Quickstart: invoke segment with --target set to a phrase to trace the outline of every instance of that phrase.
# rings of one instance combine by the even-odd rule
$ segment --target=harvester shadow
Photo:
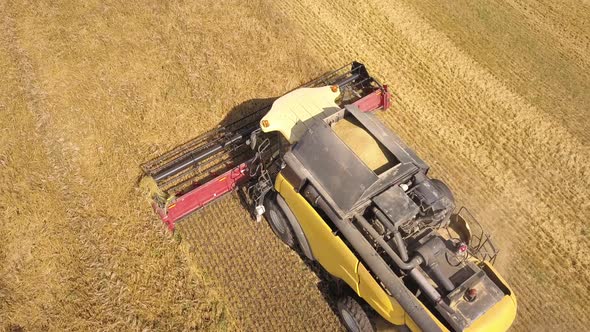
[[[334,314],[338,317],[337,301],[341,295],[347,291],[348,287],[339,282],[327,272],[316,262],[309,259],[299,250],[294,250],[311,272],[315,274],[318,279],[316,286],[322,296]],[[250,115],[254,115],[270,106],[277,98],[266,98],[262,99],[254,99],[246,101],[232,108],[221,122],[220,125],[222,127],[230,125]],[[245,185],[238,188],[237,192],[240,203],[245,210],[249,213],[251,218],[255,218],[253,203],[248,194],[248,187]],[[263,223],[267,224],[266,217]],[[277,237],[276,241],[281,241]]]
[[[311,272],[313,272],[319,280],[316,285],[317,288],[324,299],[336,317],[340,318],[339,312],[337,306],[337,302],[340,297],[348,291],[348,288],[322,268],[319,263],[309,260],[304,254],[299,251],[296,251]]]
[[[355,297],[361,304],[366,311],[372,324],[376,331],[407,332],[411,331],[406,327],[393,325],[385,320],[366,303],[363,299],[356,296],[356,294],[345,282],[334,277],[321,267],[319,263],[308,259],[300,250],[295,250],[310,271],[314,273],[319,280],[316,286],[325,301],[329,306],[335,316],[338,317],[339,321],[345,326],[339,311],[337,304],[339,299],[347,295]]]
[[[271,104],[279,97],[271,97],[269,98],[260,98],[247,100],[233,107],[225,116],[219,124],[219,127],[233,128],[240,125],[243,119],[255,118],[261,113],[270,108]],[[251,183],[245,183],[238,188],[237,192],[240,204],[249,214],[251,218],[255,218],[254,209],[254,205],[248,194],[248,187]],[[243,155],[241,150],[234,150],[229,152],[230,159],[229,163],[235,165],[240,164],[243,160]]]
[[[337,302],[339,298],[349,290],[349,287],[336,279],[327,272],[316,262],[309,259],[299,250],[294,250],[310,271],[315,274],[318,279],[316,286],[325,301],[329,306],[335,316],[340,317],[338,313]],[[249,116],[254,116],[260,112],[268,109],[277,98],[264,98],[262,99],[254,99],[246,101],[232,108],[220,123],[219,127],[233,126],[236,122]],[[249,213],[251,218],[255,219],[254,210],[254,205],[248,194],[248,183],[239,187],[237,191],[239,201],[243,208]],[[238,163],[240,158],[239,153],[232,155],[232,162]],[[263,223],[267,224],[266,217]],[[281,241],[277,237],[276,241]]]
[[[231,124],[244,118],[254,114],[269,107],[278,97],[272,97],[268,98],[257,98],[248,100],[241,103],[233,107],[225,116],[219,124],[219,126],[223,127]]]

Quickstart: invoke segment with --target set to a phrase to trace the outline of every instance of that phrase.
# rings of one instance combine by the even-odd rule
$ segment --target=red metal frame
[[[213,179],[201,185],[196,186],[195,188],[169,202],[166,207],[162,208],[154,202],[152,206],[163,222],[167,224],[169,230],[173,231],[177,221],[208,204],[223,195],[230,192],[250,178],[249,173],[250,160],[233,168]],[[385,110],[389,108],[390,104],[390,94],[386,85],[379,89],[353,103],[356,106],[363,112],[371,112],[381,108]]]
[[[240,184],[249,179],[249,162],[245,162],[236,167],[197,187],[168,203],[165,208],[161,208],[154,202],[152,206],[163,222],[168,225],[169,230],[173,231],[177,221],[207,204],[234,189]]]
[[[390,99],[391,95],[388,90],[388,86],[383,84],[383,88],[375,90],[374,92],[364,97],[353,103],[353,105],[357,106],[361,111],[366,112],[371,112],[381,108],[384,110],[388,109],[390,105]]]

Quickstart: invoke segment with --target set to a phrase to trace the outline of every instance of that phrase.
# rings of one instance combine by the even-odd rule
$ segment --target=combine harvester
[[[371,112],[389,108],[390,96],[387,88],[370,76],[362,64],[355,62],[315,80],[278,98],[273,104],[205,134],[143,165],[145,175],[141,184],[149,188],[154,210],[172,231],[179,220],[236,188],[244,193],[255,217],[259,220],[264,215],[276,235],[286,244],[319,264],[341,284],[349,286],[337,303],[342,322],[351,331],[370,331],[374,329],[367,313],[372,309],[394,325],[406,325],[413,331],[506,331],[516,317],[516,297],[506,283],[492,266],[498,252],[474,218],[463,208],[456,212],[452,193],[442,181],[428,178],[428,166]]]

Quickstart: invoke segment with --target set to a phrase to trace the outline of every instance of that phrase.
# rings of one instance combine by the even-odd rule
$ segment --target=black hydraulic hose
[[[403,269],[410,270],[409,273],[418,284],[421,290],[427,295],[429,299],[435,303],[439,303],[441,300],[441,296],[438,292],[419,271],[418,267],[423,261],[422,257],[418,255],[412,258],[409,263],[403,262],[397,254],[377,232],[373,228],[363,216],[358,214],[354,217],[361,225],[364,228],[368,231],[371,236],[387,253],[394,261],[397,265],[399,261],[400,263],[409,268],[400,267]]]
[[[398,231],[394,233],[394,237],[393,239],[398,249],[399,253],[401,257],[404,262],[407,262],[409,258],[406,247],[405,246],[402,239],[401,235],[402,234]]]
[[[393,240],[398,250],[401,259],[406,263],[409,259],[407,251],[399,230],[394,228],[393,226],[382,212],[374,206],[373,211],[379,220],[386,225],[391,225],[391,229],[393,233]],[[432,272],[437,285],[441,284],[447,292],[453,291],[455,287],[448,277],[445,276],[440,269],[436,262],[428,266]],[[434,288],[426,286],[430,293],[429,297],[439,300],[440,296]],[[416,279],[422,279],[423,277],[416,269],[409,271],[409,275]]]
[[[442,331],[435,321],[428,313],[414,295],[410,293],[398,276],[394,273],[383,259],[351,222],[339,218],[333,211],[321,196],[317,200],[318,207],[323,210],[353,247],[367,265],[379,278],[386,288],[412,319],[423,331],[436,332]]]
[[[384,224],[392,231],[394,236],[393,240],[403,261],[406,262],[408,261],[408,254],[399,230],[394,228],[393,226],[382,211],[375,207],[374,206],[373,211],[378,219]],[[438,265],[438,263],[434,262],[428,266],[428,267],[432,273],[437,285],[441,285],[448,292],[452,292],[455,288],[453,284],[448,277],[443,274]]]
[[[372,209],[373,212],[380,222],[384,224],[384,226],[388,228],[391,232],[395,233],[399,233],[399,231],[391,222],[387,217],[381,210],[374,206]],[[407,261],[407,259],[404,260]]]
[[[360,215],[355,215],[356,219],[367,231],[373,238],[387,253],[394,261],[397,266],[404,270],[409,270],[413,269],[423,263],[423,258],[418,255],[415,256],[408,262],[403,261],[400,257],[383,238],[377,232],[368,222],[364,217]]]
[[[409,274],[420,286],[420,287],[425,293],[430,292],[431,293],[426,295],[432,300],[441,303],[440,299],[441,297],[437,291],[430,284],[424,277],[418,268],[410,270]],[[408,261],[408,256],[407,249],[405,245],[401,236],[401,233],[398,231],[394,233],[393,240],[397,247],[402,260]],[[443,283],[443,287],[449,291],[447,288],[448,284]],[[443,276],[446,280],[450,283],[449,279]],[[439,274],[441,269],[438,269]],[[452,288],[452,282],[451,285]]]
[[[420,268],[415,268],[408,273],[412,278],[418,285],[421,290],[433,303],[437,304],[444,303],[441,296],[438,292],[430,283],[422,273],[421,274]]]

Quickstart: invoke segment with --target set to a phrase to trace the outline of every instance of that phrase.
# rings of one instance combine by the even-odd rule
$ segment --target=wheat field
[[[585,331],[590,320],[590,119],[590,3],[586,1],[511,0],[505,1],[363,0],[207,1],[4,1],[0,6],[0,331],[87,330],[333,331],[342,329],[334,310],[333,293],[318,271],[275,239],[267,224],[254,222],[233,193],[180,223],[174,236],[166,231],[136,187],[141,175],[140,164],[213,127],[246,101],[275,97],[331,69],[354,60],[364,62],[372,74],[389,85],[393,93],[393,108],[378,115],[431,165],[433,174],[449,184],[460,204],[467,205],[493,237],[502,251],[496,265],[514,289],[520,305],[513,331]]]

